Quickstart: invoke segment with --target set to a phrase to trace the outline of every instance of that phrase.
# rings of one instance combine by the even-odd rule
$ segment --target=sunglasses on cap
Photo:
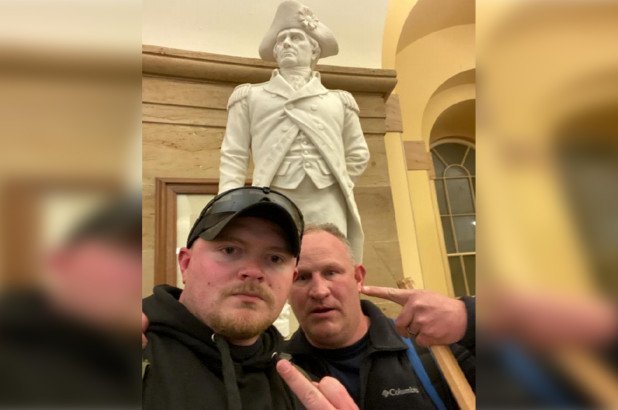
[[[295,256],[300,254],[300,243],[304,227],[304,222],[302,214],[298,207],[286,196],[267,187],[241,187],[226,191],[214,197],[203,209],[188,235],[187,244],[188,249],[200,237],[206,240],[214,240],[227,224],[238,215],[256,216],[270,220],[280,226],[283,230]]]

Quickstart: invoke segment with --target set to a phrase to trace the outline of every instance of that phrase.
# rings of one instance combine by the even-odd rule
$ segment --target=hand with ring
[[[415,342],[421,346],[444,345],[454,343],[462,339],[465,334],[467,323],[467,314],[465,305],[463,301],[429,291],[401,289],[371,286],[363,286],[362,293],[369,296],[373,296],[392,301],[404,307],[395,321],[397,332],[402,336],[415,338]]]

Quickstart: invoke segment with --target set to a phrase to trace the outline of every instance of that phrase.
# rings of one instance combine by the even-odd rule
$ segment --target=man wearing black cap
[[[180,250],[178,257],[185,290],[166,285],[155,287],[153,295],[144,300],[143,309],[150,321],[147,335],[149,342],[144,354],[146,361],[143,377],[143,408],[178,409],[285,409],[296,408],[295,398],[278,375],[275,365],[282,338],[272,324],[280,312],[287,298],[295,272],[304,224],[302,214],[288,198],[267,188],[245,187],[228,191],[215,197],[206,206],[192,228],[186,246]]]

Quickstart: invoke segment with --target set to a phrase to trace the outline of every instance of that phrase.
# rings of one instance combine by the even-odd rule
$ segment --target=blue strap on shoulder
[[[568,396],[568,392],[561,388],[542,365],[536,360],[520,346],[512,342],[506,342],[497,346],[499,357],[507,370],[514,378],[518,382],[534,397],[541,401],[543,405],[549,407],[564,408],[575,407],[572,398]]]
[[[412,365],[413,369],[427,393],[438,410],[446,410],[446,407],[431,382],[424,368],[421,360],[412,343],[408,338],[402,337],[402,339],[408,347],[407,351],[407,355]]]

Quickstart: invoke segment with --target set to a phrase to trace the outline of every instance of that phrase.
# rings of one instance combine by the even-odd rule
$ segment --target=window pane
[[[455,296],[463,296],[467,294],[463,277],[463,273],[459,256],[448,257],[451,275]]]
[[[440,213],[442,215],[447,215],[448,211],[445,192],[444,189],[444,182],[441,180],[435,180],[436,192]]]
[[[445,167],[442,161],[432,150],[432,156],[434,168],[437,178],[441,178],[445,175],[444,174]]]
[[[455,234],[459,252],[475,252],[475,227],[476,221],[474,216],[454,216],[453,220],[455,228]]]
[[[452,166],[447,169],[445,173],[445,177],[447,178],[462,177],[468,177],[469,175],[467,171],[463,168],[463,167],[455,165],[457,166]]]
[[[465,269],[465,273],[470,295],[476,295],[475,280],[475,255],[467,255],[463,257],[464,265]]]
[[[455,143],[448,143],[436,146],[435,149],[442,157],[446,161],[447,165],[456,164],[462,164],[464,154],[468,147],[464,145]]]
[[[474,205],[470,190],[470,185],[467,178],[466,179],[460,178],[462,179],[449,179],[445,180],[448,198],[450,203],[452,214],[467,214],[474,213]]]
[[[455,253],[456,249],[449,217],[441,217],[443,229],[445,242],[447,253]]]
[[[463,164],[465,168],[469,171],[471,175],[475,175],[475,150],[471,148],[470,148],[466,157],[464,164]]]

